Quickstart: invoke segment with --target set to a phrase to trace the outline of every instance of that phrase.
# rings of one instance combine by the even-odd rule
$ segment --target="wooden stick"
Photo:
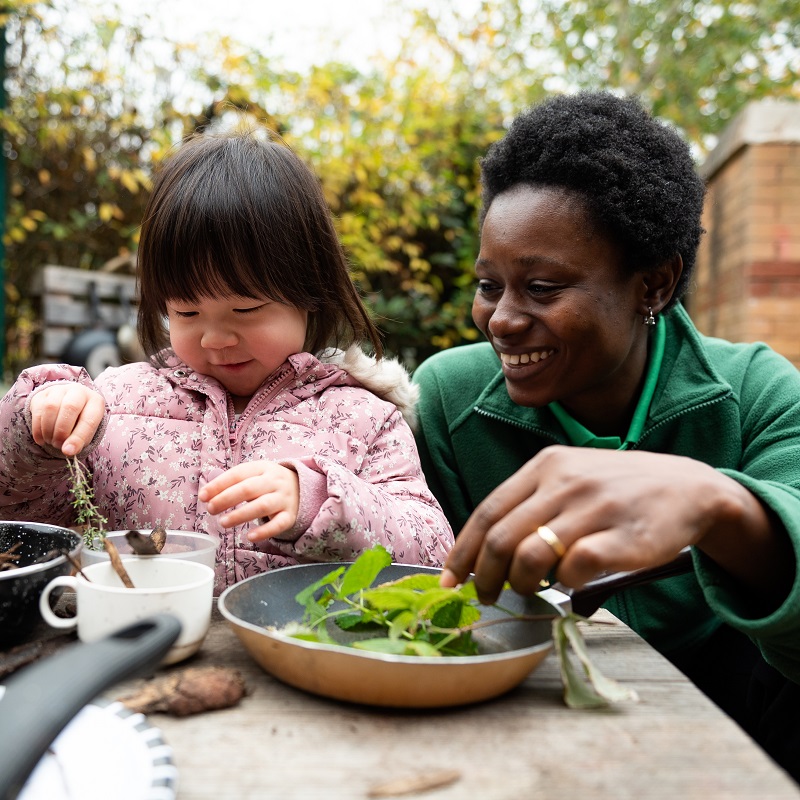
[[[133,583],[129,575],[125,569],[121,558],[115,544],[106,537],[104,540],[104,549],[108,552],[112,566],[122,581],[126,588],[135,588]]]
[[[91,582],[87,575],[83,571],[80,563],[74,559],[68,550],[64,549],[62,552],[66,557],[69,562],[75,570],[77,574],[81,575],[87,582]]]

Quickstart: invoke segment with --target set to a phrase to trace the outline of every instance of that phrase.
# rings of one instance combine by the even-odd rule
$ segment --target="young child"
[[[50,363],[25,370],[0,403],[0,518],[75,525],[67,458],[77,454],[91,471],[96,502],[110,529],[189,529],[218,536],[216,592],[250,575],[299,562],[351,560],[376,543],[384,544],[397,562],[439,566],[453,542],[452,530],[423,478],[411,429],[416,394],[402,365],[382,359],[380,338],[354,286],[316,176],[286,146],[247,134],[189,138],[157,174],[140,233],[138,333],[150,361],[107,369],[93,381],[82,368]],[[360,341],[372,346],[375,359],[362,352]]]

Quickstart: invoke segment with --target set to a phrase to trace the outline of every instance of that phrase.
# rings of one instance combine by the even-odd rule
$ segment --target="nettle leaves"
[[[418,573],[372,587],[373,583],[382,569],[391,564],[391,556],[381,545],[362,554],[352,565],[335,569],[296,595],[296,601],[306,608],[301,623],[287,626],[281,632],[294,638],[329,644],[344,644],[329,633],[329,623],[333,622],[341,630],[355,635],[349,646],[360,649],[389,654],[419,656],[466,656],[477,654],[477,646],[468,627],[479,620],[481,615],[474,585],[470,582],[456,588],[440,588],[438,573]]]
[[[380,571],[391,564],[391,556],[381,545],[377,545],[348,566],[340,566],[298,593],[295,598],[305,611],[301,622],[290,624],[278,631],[284,635],[307,641],[355,648],[385,654],[434,657],[475,655],[479,652],[471,630],[496,622],[553,618],[553,635],[564,687],[564,701],[573,708],[594,708],[625,700],[637,700],[636,693],[603,675],[591,661],[577,625],[583,618],[571,613],[529,617],[508,612],[508,618],[483,622],[474,584],[470,581],[455,588],[441,588],[438,573],[417,573],[372,587]],[[351,635],[352,641],[342,641]],[[573,658],[580,664],[576,669]]]

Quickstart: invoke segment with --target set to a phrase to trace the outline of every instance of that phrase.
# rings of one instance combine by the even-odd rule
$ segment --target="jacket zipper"
[[[239,417],[238,423],[234,415],[229,426],[230,440],[234,446],[233,463],[238,465],[241,454],[241,448],[242,434],[250,419],[262,408],[271,401],[290,383],[294,372],[291,367],[287,367],[274,378],[267,387],[263,388],[261,396]]]
[[[515,420],[511,420],[483,409],[474,405],[473,410],[478,414],[497,421],[503,422],[510,425],[536,434],[551,440],[557,444],[565,443],[555,435],[543,429]]]
[[[630,450],[639,449],[639,445],[654,432],[664,425],[672,422],[678,418],[688,413],[720,403],[731,397],[731,393],[729,392],[712,399],[696,405],[684,409],[661,420],[649,428],[643,431],[640,439],[629,448]]]

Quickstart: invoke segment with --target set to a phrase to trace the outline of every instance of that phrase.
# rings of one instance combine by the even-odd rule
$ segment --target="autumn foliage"
[[[224,37],[191,43],[165,39],[157,22],[144,16],[130,23],[100,16],[74,25],[75,5],[64,0],[11,0],[2,16],[6,38],[6,107],[2,112],[7,192],[5,244],[6,339],[4,373],[7,378],[35,359],[36,308],[29,293],[35,273],[46,262],[95,270],[113,258],[135,254],[139,224],[154,166],[182,137],[196,130],[244,124],[268,127],[307,160],[319,176],[358,281],[385,334],[386,349],[412,365],[435,350],[478,338],[470,316],[479,203],[478,160],[518,111],[549,92],[601,86],[639,92],[656,113],[680,127],[701,156],[743,103],[766,95],[798,98],[798,35],[790,2],[763,0],[733,4],[650,0],[634,3],[484,0],[466,17],[442,3],[440,13],[417,12],[399,55],[364,71],[342,62],[321,64],[301,73],[286,70],[269,56]]]

